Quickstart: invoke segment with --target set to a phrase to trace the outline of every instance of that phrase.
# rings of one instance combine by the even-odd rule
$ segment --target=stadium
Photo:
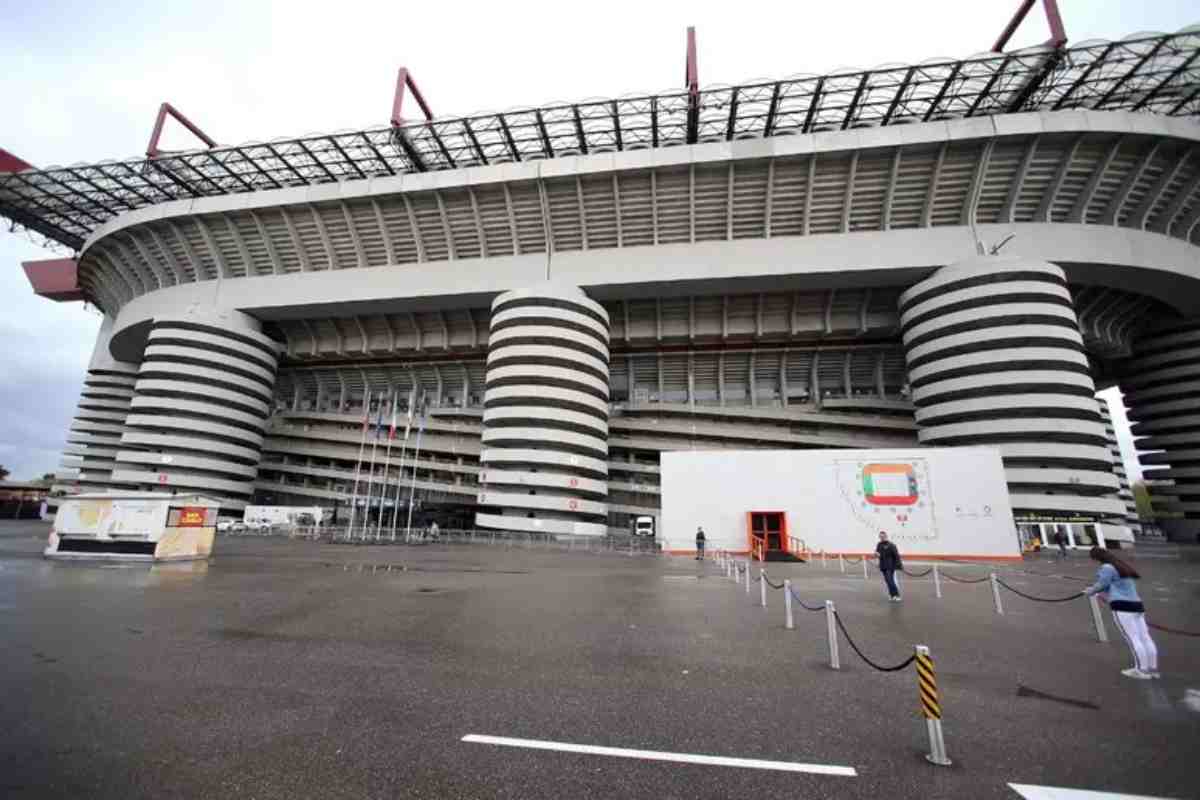
[[[0,150],[0,216],[73,255],[24,265],[36,293],[50,300],[91,303],[105,315],[67,443],[58,490],[205,493],[233,511],[255,502],[359,509],[378,515],[417,501],[484,529],[607,536],[659,511],[659,454],[680,449],[843,448],[986,445],[1000,450],[1014,513],[1026,536],[1047,538],[1061,527],[1078,543],[1127,540],[1138,519],[1100,389],[1120,386],[1170,535],[1194,537],[1200,518],[1200,28],[1068,45],[1057,21],[1048,44],[1005,52],[1014,23],[992,50],[969,58],[707,88],[700,85],[694,39],[689,33],[685,86],[675,92],[436,119],[409,72],[400,70],[390,122],[370,129],[225,147],[164,103],[145,158],[40,169]],[[163,153],[156,144],[170,119],[192,131],[204,147]]]

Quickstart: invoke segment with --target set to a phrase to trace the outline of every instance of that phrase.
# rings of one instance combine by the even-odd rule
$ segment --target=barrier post
[[[946,753],[941,721],[940,694],[937,685],[935,669],[928,647],[918,644],[915,648],[919,691],[922,713],[926,721],[930,752],[926,757],[929,762],[941,766],[948,766],[952,764]]]
[[[751,571],[750,567],[751,561],[749,558],[746,563],[745,574],[746,577],[745,582],[745,592],[748,596],[751,591]]]
[[[940,577],[938,566],[936,563],[932,567],[936,598],[941,599],[942,597],[942,593]]]
[[[760,569],[760,576],[759,580],[760,586],[760,606],[765,609],[767,607],[766,580],[766,576],[765,569]]]
[[[845,571],[845,564],[843,556],[840,552],[838,558],[841,571],[844,575]]]
[[[1099,642],[1104,643],[1109,642],[1108,637],[1101,613],[1098,600],[1095,595],[1089,595],[1088,600],[1096,635]]]
[[[827,564],[827,554],[823,549],[821,554],[822,562],[822,569],[826,568]]]
[[[864,581],[869,580],[868,573],[868,569],[867,564],[866,557],[865,554],[862,558],[863,574]]]
[[[836,609],[833,601],[827,600],[825,604],[827,626],[828,646],[831,669],[840,670],[840,662],[838,650],[838,637],[835,617]]]
[[[1004,613],[996,574],[993,572],[989,574],[990,582],[993,594],[995,610],[998,615],[1004,615]]]
[[[792,596],[791,583],[790,579],[785,579],[784,583],[785,599],[785,613],[786,619],[785,628],[789,630],[794,629],[794,621],[792,605]]]

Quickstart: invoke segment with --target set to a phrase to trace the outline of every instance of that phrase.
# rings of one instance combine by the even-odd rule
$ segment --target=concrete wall
[[[679,452],[662,454],[662,520],[660,536],[667,551],[692,551],[697,526],[704,527],[709,549],[747,550],[749,545],[747,513],[753,511],[784,511],[789,535],[802,540],[809,550],[848,553],[873,552],[880,531],[886,531],[904,555],[965,558],[1020,558],[1020,552],[999,453],[989,447],[886,450],[850,450]],[[885,505],[863,495],[862,471],[870,464],[911,465],[917,500],[907,505]]]

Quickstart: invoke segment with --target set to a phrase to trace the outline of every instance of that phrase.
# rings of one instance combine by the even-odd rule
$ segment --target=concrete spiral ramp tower
[[[603,535],[607,533],[609,360],[609,319],[605,310],[576,287],[549,285],[500,294],[492,305],[484,401],[478,526],[510,531],[556,535]]]
[[[113,473],[113,480],[146,490],[203,494],[220,500],[222,507],[240,510],[251,499],[273,395],[279,346],[261,331],[258,323],[247,315],[231,312],[223,316],[185,315],[155,319],[149,333]]]
[[[1016,515],[1084,515],[1121,521],[1125,514],[1095,394],[1095,388],[1071,296],[1063,270],[1053,264],[1026,258],[978,258],[943,267],[901,295],[901,330],[922,446],[990,446],[1000,451]]]

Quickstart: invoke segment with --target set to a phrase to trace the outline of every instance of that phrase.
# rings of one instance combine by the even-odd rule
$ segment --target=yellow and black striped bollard
[[[917,644],[915,660],[922,713],[926,721],[930,747],[930,752],[926,757],[929,762],[941,766],[948,766],[952,764],[946,753],[941,720],[942,716],[940,698],[934,665],[928,647]]]

